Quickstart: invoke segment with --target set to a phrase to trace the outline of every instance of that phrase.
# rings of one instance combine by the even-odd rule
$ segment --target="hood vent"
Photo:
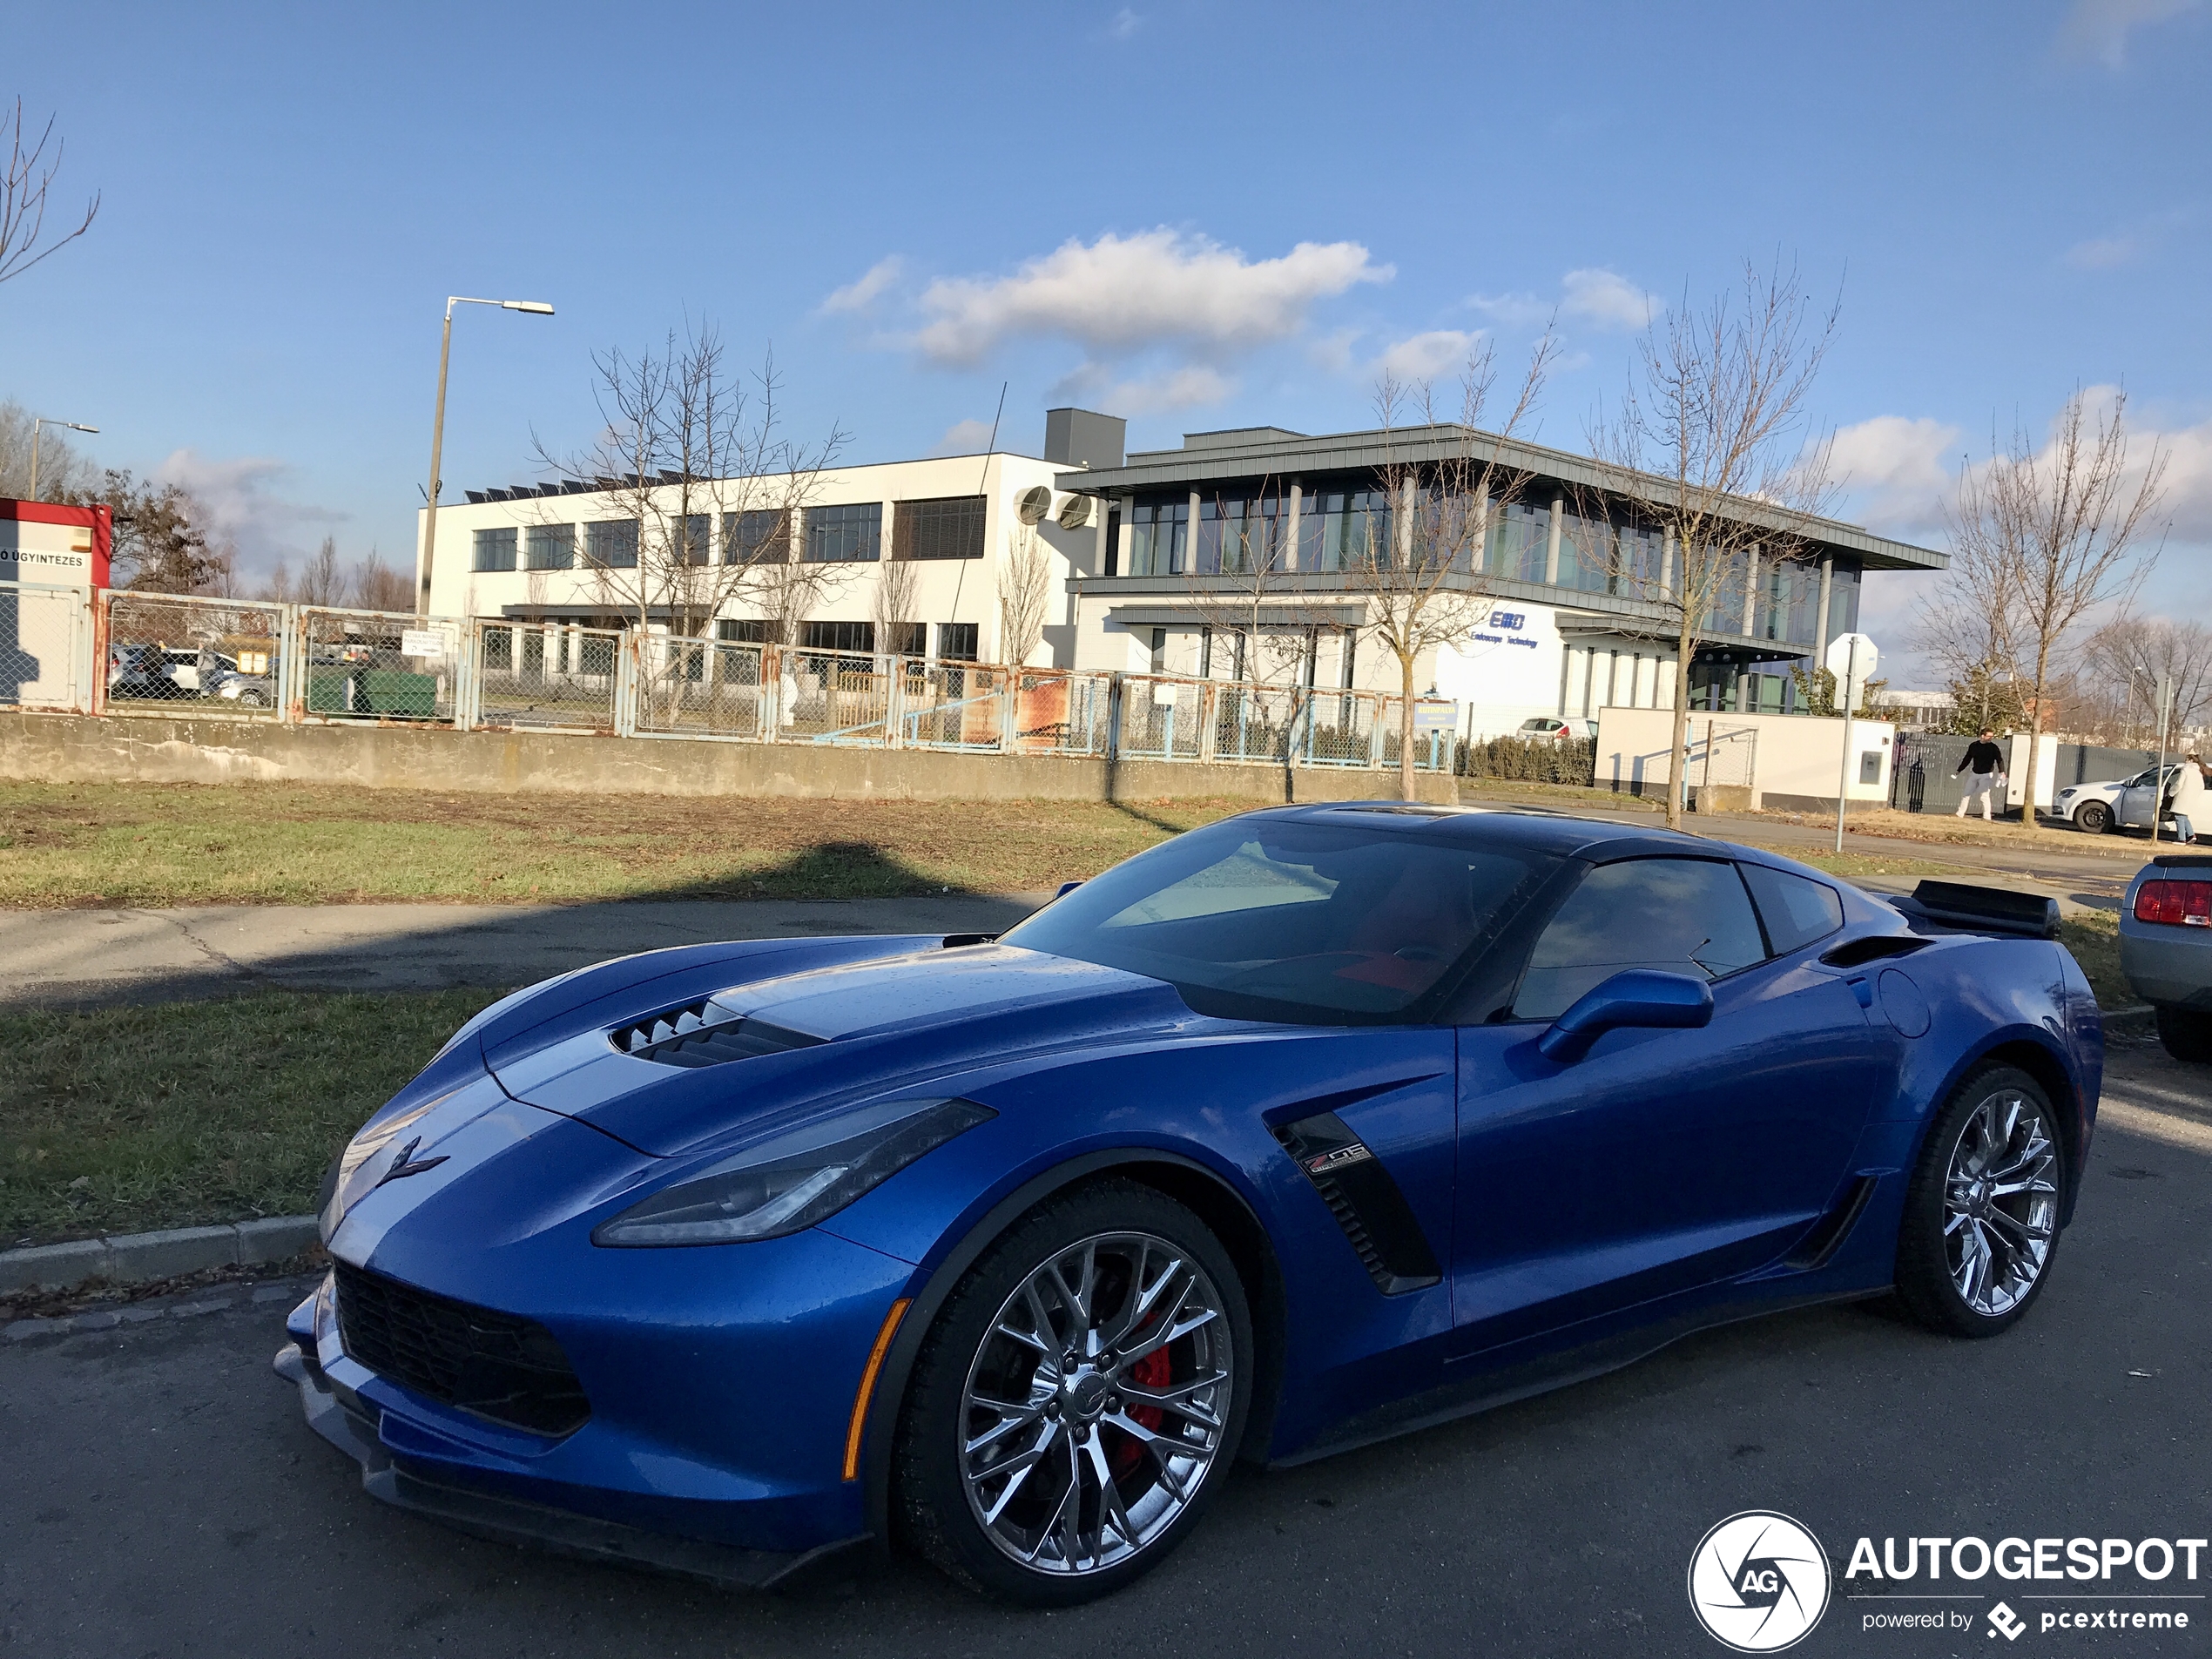
[[[825,1039],[755,1018],[729,1015],[712,1007],[711,999],[700,999],[616,1028],[609,1034],[611,1043],[620,1052],[657,1063],[689,1068],[711,1066],[820,1044]]]

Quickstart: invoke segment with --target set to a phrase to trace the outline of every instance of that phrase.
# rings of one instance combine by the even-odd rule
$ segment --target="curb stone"
[[[239,1293],[115,1308],[96,1309],[71,1315],[19,1318],[0,1327],[0,1345],[10,1345],[41,1338],[56,1338],[113,1331],[157,1321],[185,1321],[219,1312],[250,1312],[277,1303],[295,1303],[312,1291],[318,1276],[311,1274],[246,1289],[240,1285]]]
[[[99,1278],[125,1285],[199,1271],[207,1268],[280,1262],[320,1242],[316,1217],[264,1217],[243,1223],[125,1235],[0,1251],[0,1293],[68,1291]]]

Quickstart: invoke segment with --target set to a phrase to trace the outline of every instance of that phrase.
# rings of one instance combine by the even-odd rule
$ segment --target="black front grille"
[[[440,1402],[509,1425],[547,1435],[564,1435],[581,1426],[590,1418],[589,1400],[553,1334],[536,1322],[441,1297],[341,1262],[336,1264],[336,1307],[342,1345],[347,1356],[381,1376]]]

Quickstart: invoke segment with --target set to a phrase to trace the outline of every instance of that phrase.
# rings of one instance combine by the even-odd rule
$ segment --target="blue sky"
[[[1974,4],[1263,5],[1154,1],[1116,6],[42,6],[10,19],[10,55],[31,113],[54,112],[69,145],[56,210],[98,188],[104,206],[90,235],[0,290],[0,395],[102,428],[92,457],[192,482],[220,510],[249,570],[320,540],[411,560],[444,296],[454,292],[553,300],[554,320],[468,311],[457,321],[445,467],[448,489],[529,478],[532,432],[566,449],[591,435],[590,351],[649,345],[688,317],[713,320],[741,361],[774,348],[797,435],[842,423],[860,461],[976,446],[1006,384],[1002,446],[1035,451],[1048,405],[1068,400],[1130,414],[1134,445],[1174,444],[1182,430],[1266,421],[1318,432],[1367,424],[1377,365],[1445,363],[1479,330],[1510,361],[1554,311],[1567,353],[1540,411],[1544,441],[1577,448],[1594,403],[1619,388],[1644,295],[1670,306],[1728,284],[1744,258],[1791,260],[1844,311],[1814,413],[1841,435],[1858,517],[1928,541],[1947,471],[2016,419],[2039,430],[2073,386],[2126,383],[2137,423],[2172,442],[2174,538],[2152,590],[2159,604],[2202,612],[2212,601],[2212,348],[2205,322],[2212,203],[2202,89],[2212,64],[2212,8],[2201,0],[2025,0]],[[1870,595],[1871,627],[1900,631],[1911,577]]]

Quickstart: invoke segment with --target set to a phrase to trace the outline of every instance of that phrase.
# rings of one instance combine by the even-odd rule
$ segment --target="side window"
[[[1647,968],[1719,978],[1763,961],[1767,954],[1757,916],[1733,863],[1662,857],[1621,862],[1592,869],[1537,940],[1516,995],[1513,1015],[1524,1019],[1553,1019],[1606,979],[1628,968]]]
[[[1840,929],[1844,920],[1841,899],[1835,890],[1816,880],[1748,863],[1741,867],[1745,883],[1751,891],[1774,954],[1787,954]]]

